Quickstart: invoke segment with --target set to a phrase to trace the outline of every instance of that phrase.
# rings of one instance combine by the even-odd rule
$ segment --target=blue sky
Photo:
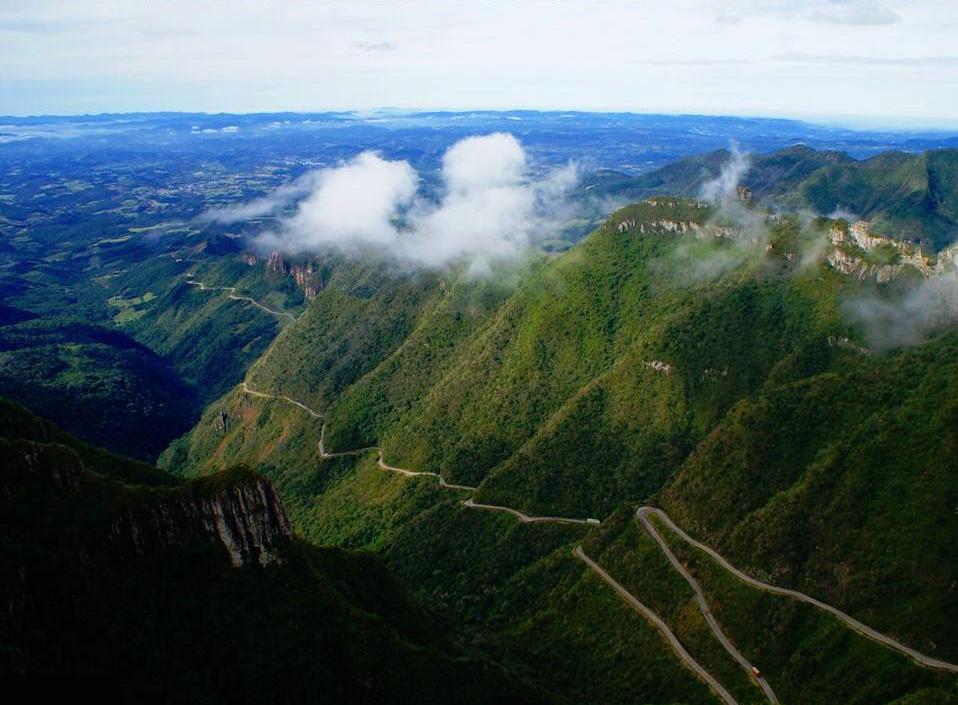
[[[163,2],[0,0],[0,115],[165,110],[247,112],[251,111],[398,108],[538,108],[790,116],[865,125],[958,127],[958,0],[591,0],[390,1],[311,2],[167,0]]]

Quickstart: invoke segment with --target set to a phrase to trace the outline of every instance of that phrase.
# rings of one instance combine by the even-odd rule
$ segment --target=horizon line
[[[642,111],[631,109],[536,108],[521,107],[505,108],[420,108],[389,106],[371,108],[335,109],[292,109],[233,111],[214,111],[181,109],[171,110],[128,110],[70,113],[0,113],[0,120],[10,119],[17,120],[55,118],[94,118],[117,116],[179,115],[184,116],[241,116],[248,117],[279,114],[310,115],[373,116],[379,114],[401,116],[411,116],[427,114],[452,114],[485,113],[498,114],[517,113],[599,115],[625,115],[651,117],[700,118],[782,121],[863,132],[874,131],[903,132],[958,132],[958,118],[930,117],[925,116],[825,114],[789,115],[743,113],[721,113],[682,111],[669,112],[660,110]]]

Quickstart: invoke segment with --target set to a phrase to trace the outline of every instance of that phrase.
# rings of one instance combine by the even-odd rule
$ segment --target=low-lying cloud
[[[718,176],[704,183],[700,191],[700,197],[704,200],[720,206],[726,205],[737,200],[737,189],[745,174],[751,169],[751,161],[748,155],[741,150],[738,144],[733,142],[729,148],[730,155],[728,160],[722,167]]]
[[[212,209],[203,213],[198,219],[204,222],[217,223],[226,225],[275,214],[312,191],[316,186],[319,172],[313,171],[303,175],[291,182],[281,186],[270,193],[241,205]]]
[[[846,311],[855,322],[862,326],[867,341],[872,348],[878,350],[918,345],[929,335],[958,323],[958,271],[949,271],[932,277],[917,285],[898,299],[885,299],[874,297],[858,299],[845,305]]]
[[[419,173],[405,160],[388,160],[373,152],[364,152],[336,167],[316,171],[269,195],[235,208],[208,214],[216,222],[232,222],[279,211],[301,198],[293,213],[253,239],[259,250],[278,250],[291,254],[315,253],[332,248],[351,256],[373,254],[392,258],[407,265],[440,266],[466,258],[474,272],[481,272],[496,262],[521,256],[535,239],[548,236],[566,215],[565,197],[578,181],[578,171],[574,163],[536,178],[531,175],[526,153],[516,138],[505,132],[463,139],[448,149],[443,158],[441,173],[443,187],[438,202],[421,197]]]
[[[682,240],[675,248],[669,263],[672,279],[684,285],[693,286],[709,283],[750,262],[758,261],[769,239],[765,213],[749,207],[739,199],[738,188],[751,166],[751,158],[733,142],[729,149],[729,157],[715,177],[704,182],[699,189],[698,198],[714,206],[712,225],[732,229],[724,237],[716,239],[710,237],[700,240]]]

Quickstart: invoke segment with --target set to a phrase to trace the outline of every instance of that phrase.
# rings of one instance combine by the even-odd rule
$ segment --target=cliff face
[[[266,270],[268,274],[277,274],[283,276],[292,276],[298,286],[304,291],[304,295],[307,300],[313,300],[325,286],[326,282],[324,273],[318,263],[308,260],[301,262],[291,262],[277,251],[273,251],[266,260]]]
[[[927,256],[921,248],[905,242],[873,234],[867,221],[858,221],[849,226],[839,222],[832,226],[830,237],[833,248],[825,257],[831,266],[844,274],[862,279],[873,279],[879,283],[886,283],[898,276],[907,268],[925,278],[940,274],[946,270],[951,253],[947,250],[934,257]],[[894,263],[879,263],[869,260],[870,256],[881,250],[894,256]]]
[[[193,485],[190,489],[156,501],[125,507],[112,521],[109,534],[110,552],[120,556],[140,555],[159,548],[211,541],[220,544],[226,551],[233,566],[240,567],[250,562],[266,565],[280,562],[279,549],[287,543],[293,533],[284,507],[271,484],[263,478],[251,477],[211,493],[205,493]]]
[[[89,528],[78,550],[87,555],[101,555],[112,561],[131,559],[163,548],[213,542],[222,547],[235,568],[254,561],[262,565],[280,562],[280,552],[292,536],[291,526],[282,502],[269,481],[248,472],[234,471],[224,479],[214,478],[192,482],[176,488],[126,488],[122,485],[107,485],[107,491],[116,495],[108,509],[96,515],[109,517],[108,523],[95,522]],[[77,454],[66,446],[22,440],[14,442],[0,440],[0,457],[3,467],[0,473],[0,502],[13,506],[42,498],[45,503],[83,504],[91,512],[103,490],[104,481],[86,470]]]
[[[270,702],[276,699],[275,682],[283,682],[283,699],[296,702],[354,703],[521,703],[530,705],[545,701],[485,660],[466,659],[372,555],[314,547],[293,537],[285,510],[271,483],[242,466],[190,481],[154,470],[167,484],[142,484],[124,466],[130,461],[87,448],[17,406],[0,401],[0,600],[0,677],[121,679],[127,692],[148,703],[161,697],[172,702]],[[261,571],[255,566],[279,563]]]
[[[11,503],[20,493],[33,492],[48,494],[58,494],[79,491],[81,475],[84,471],[81,461],[73,450],[57,444],[47,444],[21,440],[11,443],[0,438],[0,461],[4,467],[4,471],[0,473],[0,498]]]

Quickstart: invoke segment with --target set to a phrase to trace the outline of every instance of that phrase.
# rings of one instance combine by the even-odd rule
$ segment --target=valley
[[[711,548],[692,539],[674,524],[663,511],[642,506],[638,511],[636,518],[674,568],[691,587],[699,610],[721,646],[740,665],[749,679],[758,671],[729,640],[711,611],[705,594],[685,565],[681,563],[649,520],[650,515],[663,522],[668,529],[694,547],[705,552],[738,579],[757,589],[798,599],[834,615],[854,631],[885,646],[899,651],[915,660],[918,665],[955,672],[956,666],[943,660],[928,657],[870,628],[836,608],[796,591],[767,584],[754,579],[735,568]],[[662,633],[679,658],[724,702],[739,702],[715,677],[692,657],[659,615],[639,600],[618,582],[603,568],[584,553],[582,546],[576,545],[574,553],[618,593],[627,604],[634,608]],[[319,458],[326,460],[375,453],[377,468],[411,478],[429,476],[436,479],[439,487],[475,493],[482,488],[447,483],[439,472],[411,470],[386,464],[380,446],[368,446],[353,450],[328,452],[324,443],[327,423],[322,414],[289,396],[278,396],[252,389],[248,382],[243,382],[241,392],[261,398],[277,400],[293,405],[318,421],[323,418],[316,447]],[[520,510],[502,505],[477,503],[471,497],[459,503],[461,507],[504,512],[518,518],[521,523],[559,523],[600,524],[598,519],[569,519],[558,517],[529,516]],[[779,701],[763,674],[753,679],[762,689],[768,702]],[[672,366],[657,360],[642,362],[643,366],[663,374],[671,374]],[[630,229],[635,227],[635,220],[628,220]],[[619,234],[625,231],[622,227],[614,227]],[[661,221],[657,221],[656,227],[661,227]],[[676,201],[671,208],[679,206]]]
[[[4,250],[0,391],[65,428],[30,435],[39,421],[11,423],[4,439],[73,447],[93,488],[73,505],[37,499],[42,515],[67,532],[90,506],[93,545],[116,517],[113,496],[143,536],[137,517],[167,517],[167,493],[221,491],[250,509],[254,493],[275,493],[283,518],[281,561],[249,559],[263,538],[156,525],[160,536],[177,536],[175,548],[144,538],[149,571],[110,553],[104,576],[132,575],[124,615],[145,600],[153,607],[135,623],[175,651],[149,620],[198,619],[175,606],[191,592],[183,575],[164,583],[169,602],[148,602],[144,592],[165,561],[195,568],[209,583],[190,604],[226,601],[209,616],[210,630],[248,594],[270,603],[269,611],[237,626],[245,670],[255,675],[278,666],[251,646],[265,622],[276,649],[323,688],[337,689],[335,669],[317,671],[306,656],[342,639],[357,667],[345,667],[342,696],[358,698],[374,672],[372,695],[385,701],[418,679],[425,698],[445,703],[457,678],[468,684],[467,702],[750,703],[958,703],[954,538],[955,534],[958,346],[946,305],[955,264],[953,193],[943,186],[956,160],[953,149],[865,159],[797,146],[756,155],[728,195],[701,197],[735,159],[728,150],[689,157],[641,173],[604,167],[584,175],[569,200],[579,204],[561,237],[532,241],[529,255],[479,275],[466,261],[430,268],[337,249],[294,254],[248,247],[256,231],[283,228],[295,206],[231,223],[223,213],[291,172],[279,170],[246,188],[218,184],[209,202],[220,221],[163,213],[156,238],[146,215],[124,239],[65,240],[52,260],[38,262],[39,243],[21,239]],[[48,575],[52,568],[25,549],[32,524],[25,509],[15,521],[28,527],[3,560]],[[191,649],[172,661],[189,679],[209,677],[204,657]],[[45,668],[42,640],[23,647],[8,669]],[[80,619],[55,657],[61,665],[94,627]],[[150,661],[123,623],[116,632],[137,645],[123,666],[141,674]],[[298,629],[334,614],[318,645]],[[90,581],[80,560],[64,548],[73,581]],[[92,670],[119,657],[105,644]],[[335,605],[316,606],[316,592],[335,591]],[[102,617],[99,581],[86,598]],[[200,526],[218,524],[192,507]]]
[[[136,702],[268,705],[958,705],[958,2],[937,0],[562,0],[241,2],[37,0],[0,4],[0,681],[30,701],[67,682],[72,698],[102,700],[108,684]]]

